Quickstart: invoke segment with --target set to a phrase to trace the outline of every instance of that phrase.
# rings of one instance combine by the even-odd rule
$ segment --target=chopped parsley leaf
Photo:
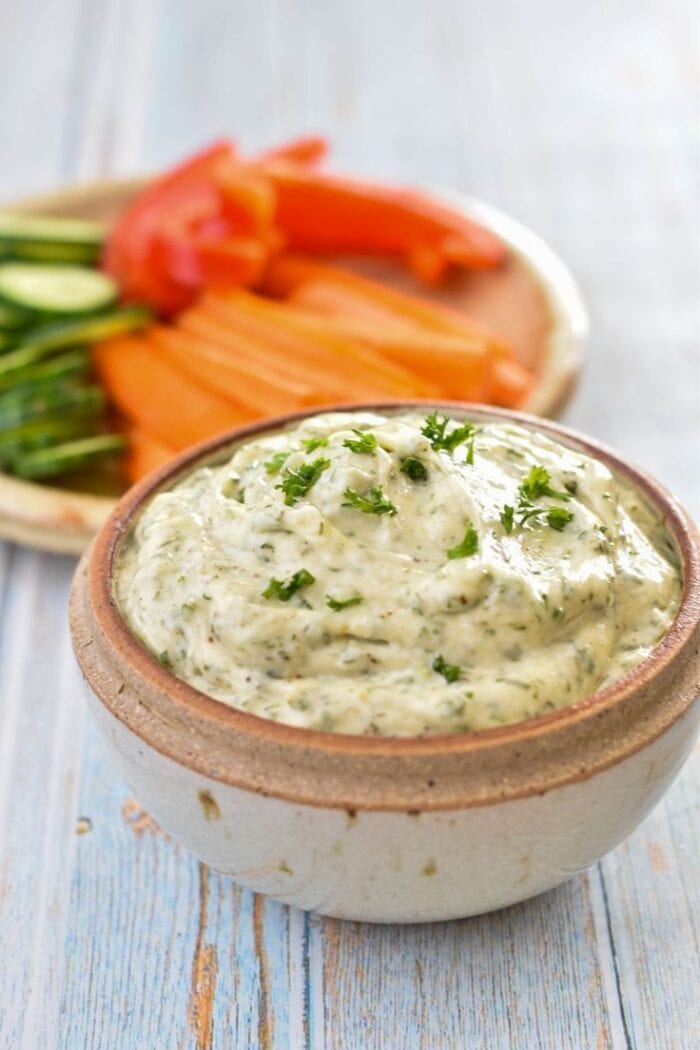
[[[343,507],[351,507],[364,513],[381,515],[386,514],[393,516],[397,514],[397,508],[385,496],[380,486],[369,488],[368,493],[362,494],[349,487],[345,489]]]
[[[330,459],[319,458],[310,463],[303,463],[295,470],[288,468],[284,470],[282,482],[276,486],[284,492],[286,505],[291,506],[308,493],[324,471],[330,467]]]
[[[287,602],[300,590],[311,585],[315,582],[315,577],[305,569],[301,569],[294,573],[288,581],[284,582],[274,578],[270,580],[268,587],[262,592],[262,596],[267,599],[279,599],[280,601]]]
[[[565,501],[570,500],[574,491],[557,491],[550,486],[550,473],[543,466],[533,466],[525,480],[519,485],[517,509],[507,503],[499,516],[506,532],[512,533],[517,514],[517,524],[524,525],[529,519],[543,520],[556,531],[562,531],[574,516],[567,508],[538,506],[534,501],[544,497]]]
[[[552,488],[549,483],[551,479],[549,472],[543,466],[533,466],[525,480],[520,484],[519,491],[521,498],[531,501],[547,496],[553,498],[568,501],[571,497],[571,493],[557,491]]]
[[[406,475],[411,481],[418,482],[427,480],[428,476],[428,471],[424,464],[418,457],[408,456],[401,459],[400,471]]]
[[[461,668],[457,665],[453,665],[446,662],[442,655],[438,655],[433,661],[432,666],[433,671],[443,676],[446,682],[451,684],[457,681],[461,676]]]
[[[314,438],[302,440],[301,444],[308,455],[321,447],[328,447],[328,439],[325,437],[317,437],[319,438]]]
[[[353,606],[361,604],[364,600],[363,595],[356,595],[347,599],[343,600],[336,599],[329,595],[325,597],[327,605],[332,611],[340,611]]]
[[[447,556],[449,560],[459,559],[473,555],[477,553],[479,545],[477,532],[470,524],[466,530],[463,540],[455,546],[447,550]]]
[[[563,531],[567,524],[572,520],[574,516],[572,512],[566,508],[554,507],[547,510],[546,519],[549,526],[557,531]]]
[[[467,455],[467,463],[473,463],[473,439],[476,433],[476,428],[473,423],[466,421],[449,432],[447,429],[451,421],[448,416],[435,413],[431,413],[426,418],[421,432],[430,442],[433,449],[437,451],[445,451],[452,454],[458,446],[469,441],[470,445]]]
[[[272,456],[269,460],[264,463],[264,466],[267,474],[271,476],[277,474],[281,470],[291,453],[290,451],[279,451]]]
[[[371,454],[377,447],[377,440],[375,435],[371,433],[362,431],[353,427],[353,433],[357,436],[356,439],[347,439],[343,442],[343,446],[358,454]]]

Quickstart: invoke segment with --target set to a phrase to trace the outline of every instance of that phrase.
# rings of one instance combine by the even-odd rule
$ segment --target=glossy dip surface
[[[438,414],[413,410],[396,414],[361,412],[320,415],[238,446],[226,464],[199,469],[149,502],[122,548],[115,575],[116,596],[122,614],[136,635],[174,673],[206,694],[253,713],[293,725],[335,732],[410,735],[479,730],[517,721],[572,703],[620,677],[647,656],[672,623],[682,589],[674,546],[659,516],[600,462],[526,427],[502,422],[470,424]]]

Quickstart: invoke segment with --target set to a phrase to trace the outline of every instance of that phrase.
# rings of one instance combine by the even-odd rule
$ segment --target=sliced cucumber
[[[0,467],[10,468],[17,456],[31,451],[80,437],[87,436],[94,431],[95,423],[93,419],[81,417],[47,416],[0,432]]]
[[[29,452],[17,457],[13,464],[13,472],[20,476],[31,479],[42,478],[81,468],[96,459],[122,452],[126,445],[125,439],[121,435],[104,434],[68,442]]]
[[[0,211],[0,253],[13,258],[50,262],[91,263],[98,258],[105,236],[105,230],[101,224],[85,220],[24,214]]]
[[[150,323],[152,315],[146,308],[134,306],[115,309],[105,314],[79,320],[58,322],[36,328],[27,334],[18,348],[0,357],[0,382],[5,375],[14,374],[18,371],[58,350],[93,343],[106,338],[144,327]]]
[[[118,291],[116,283],[108,275],[96,270],[80,266],[32,264],[20,262],[5,262],[0,265],[0,300],[38,315],[71,316],[95,313],[108,307],[115,301]]]
[[[22,369],[15,370],[8,375],[0,375],[0,392],[25,387],[30,384],[42,383],[48,380],[62,380],[66,378],[86,375],[90,367],[90,353],[84,349],[78,349],[61,354],[46,361],[31,364]]]
[[[97,385],[81,385],[68,381],[61,383],[54,381],[41,382],[16,391],[12,390],[0,395],[0,432],[45,416],[63,413],[82,417],[99,415],[104,408],[105,398],[102,388]]]

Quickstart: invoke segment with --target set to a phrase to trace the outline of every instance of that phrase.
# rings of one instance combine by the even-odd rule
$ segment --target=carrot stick
[[[220,295],[209,293],[201,299],[200,310],[221,327],[235,330],[255,339],[264,347],[264,353],[275,353],[294,363],[302,375],[315,375],[320,389],[344,400],[361,397],[366,400],[374,396],[401,397],[431,397],[439,393],[437,387],[388,360],[381,354],[357,341],[331,334],[307,331],[302,333],[280,315],[268,316],[241,310]]]
[[[158,350],[144,336],[128,336],[106,340],[94,347],[93,356],[98,374],[113,402],[127,419],[146,430],[163,443],[180,450],[208,437],[240,425],[254,418],[254,413],[245,407],[223,399],[204,389],[171,365]]]
[[[382,283],[340,268],[322,264],[299,255],[283,255],[270,264],[265,274],[262,291],[277,297],[289,297],[301,305],[333,312],[339,304],[346,310],[367,318],[391,320],[397,323],[416,325],[432,331],[480,339],[494,346],[505,346],[493,333],[458,310],[390,287]]]
[[[534,376],[516,359],[497,358],[493,362],[489,379],[487,383],[487,402],[506,407],[521,407],[535,385]]]
[[[264,360],[247,357],[194,334],[169,327],[161,326],[149,329],[148,340],[158,346],[165,359],[201,386],[224,398],[243,405],[256,415],[275,415],[314,403],[317,393],[313,387],[290,374],[285,374],[267,365]]]
[[[139,427],[130,427],[127,434],[128,446],[124,461],[124,469],[130,482],[134,483],[166,463],[176,455],[176,450],[158,440],[146,431]]]
[[[475,268],[495,268],[505,260],[506,252],[503,243],[492,233],[458,212],[418,192],[318,172],[305,166],[284,161],[271,161],[264,165],[264,170],[273,183],[277,193],[276,221],[292,249],[315,252],[356,252],[406,256],[410,262],[411,254],[420,248],[433,248],[448,262]]]
[[[483,397],[487,360],[484,342],[449,335],[435,334],[380,318],[376,320],[357,317],[350,313],[320,314],[291,304],[271,301],[242,290],[217,293],[221,299],[234,305],[249,316],[266,316],[268,320],[303,334],[358,340],[378,350],[383,356],[428,382],[433,388],[433,396],[439,392],[447,396],[472,400]]]

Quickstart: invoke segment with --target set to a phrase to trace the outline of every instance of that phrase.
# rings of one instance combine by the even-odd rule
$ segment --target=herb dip
[[[354,734],[415,735],[480,730],[521,720],[571,704],[619,678],[646,657],[669,628],[679,603],[681,585],[676,550],[660,516],[602,463],[528,428],[501,422],[473,424],[425,410],[386,415],[364,412],[316,415],[292,428],[239,445],[226,464],[201,468],[150,501],[121,551],[116,571],[116,595],[121,612],[136,635],[176,675],[208,695],[257,715],[296,726]]]

